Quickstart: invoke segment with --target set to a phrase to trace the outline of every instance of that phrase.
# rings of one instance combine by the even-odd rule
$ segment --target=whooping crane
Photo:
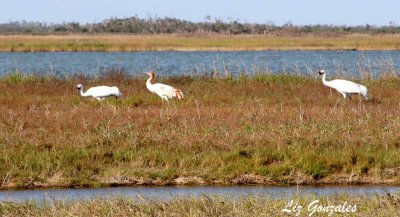
[[[334,89],[336,90],[343,95],[344,99],[348,96],[351,100],[351,94],[359,94],[363,96],[367,101],[368,99],[368,92],[367,88],[363,85],[355,83],[351,81],[339,79],[337,79],[329,81],[326,80],[326,75],[325,70],[319,70],[318,73],[320,77],[322,74],[322,81],[324,85]]]
[[[100,101],[101,101],[108,97],[115,96],[117,100],[117,98],[122,96],[121,92],[119,91],[118,87],[114,86],[111,87],[107,86],[102,86],[92,87],[88,89],[84,94],[83,90],[83,86],[82,84],[78,84],[77,87],[78,91],[79,91],[81,96],[86,97],[91,97],[95,98]]]
[[[163,84],[159,83],[154,84],[150,83],[153,81],[154,77],[154,72],[149,72],[147,73],[150,77],[147,79],[146,86],[150,92],[157,94],[159,96],[164,100],[168,101],[168,97],[169,98],[177,97],[179,99],[183,99],[183,94],[181,90],[175,88],[168,85]]]

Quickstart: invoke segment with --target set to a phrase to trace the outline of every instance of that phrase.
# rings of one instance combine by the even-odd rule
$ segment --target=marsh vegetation
[[[177,51],[194,51],[209,50],[213,51],[256,50],[396,50],[400,49],[400,35],[385,35],[381,36],[365,35],[354,35],[334,37],[326,36],[304,36],[300,37],[282,36],[238,35],[234,36],[224,35],[201,35],[197,36],[171,35],[137,35],[115,34],[77,35],[74,34],[70,35],[0,35],[0,51],[23,52],[65,51],[66,52],[89,51],[168,51],[172,50]]]
[[[293,203],[292,207],[287,207],[291,200],[285,199],[273,199],[266,197],[261,197],[256,195],[235,199],[224,197],[213,196],[191,197],[176,198],[167,201],[163,201],[146,198],[129,199],[121,197],[117,197],[104,199],[100,198],[86,201],[53,201],[46,203],[38,204],[32,201],[20,204],[9,202],[0,203],[0,215],[5,216],[289,216],[295,216],[297,212],[300,216],[335,216],[339,215],[354,216],[376,217],[391,216],[399,214],[399,204],[400,200],[398,195],[390,195],[370,197],[364,196],[351,196],[344,194],[340,194],[330,197],[310,195],[292,197]],[[292,211],[295,204],[303,206],[301,210]],[[352,207],[353,211],[344,211],[348,207]],[[292,213],[282,212],[286,208]],[[336,211],[329,206],[338,207]]]
[[[194,77],[184,76],[160,78],[155,79],[182,89],[186,100],[163,103],[159,97],[149,92],[145,86],[146,77],[133,77],[122,73],[111,72],[100,77],[74,76],[62,79],[55,77],[37,76],[18,73],[2,78],[0,82],[0,138],[1,152],[0,182],[2,188],[14,188],[53,187],[126,185],[207,184],[334,184],[343,183],[352,184],[365,183],[398,184],[400,157],[399,80],[395,74],[389,74],[377,80],[367,79],[360,81],[369,88],[370,101],[361,101],[357,99],[343,101],[340,94],[327,88],[313,76],[278,75],[260,73],[250,77],[243,75],[237,77],[225,76],[210,76]],[[108,99],[102,103],[81,97],[76,92],[77,83],[83,83],[88,87],[98,85],[117,85],[124,96],[121,100]]]

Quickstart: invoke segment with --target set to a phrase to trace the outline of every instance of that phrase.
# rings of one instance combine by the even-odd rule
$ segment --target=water
[[[345,75],[352,75],[357,74],[361,71],[370,71],[375,75],[388,71],[400,72],[400,51],[233,51],[225,52],[217,51],[171,52],[164,52],[44,52],[24,53],[0,52],[0,76],[9,73],[13,73],[17,70],[27,73],[66,75],[77,74],[97,75],[110,68],[122,68],[132,75],[142,75],[145,71],[154,70],[163,76],[178,75],[202,75],[216,70],[223,75],[230,73],[234,75],[241,73],[252,74],[256,72],[263,72],[280,73],[284,72],[297,74],[314,73],[318,69],[325,69],[331,73],[339,73]]]
[[[0,202],[8,201],[21,202],[31,200],[39,202],[43,201],[62,200],[70,201],[71,200],[84,200],[101,197],[122,196],[134,199],[140,197],[155,199],[166,200],[179,197],[198,197],[204,195],[215,195],[232,198],[238,198],[253,195],[274,198],[291,198],[295,195],[321,195],[328,196],[340,193],[345,193],[351,195],[365,195],[369,196],[400,193],[400,187],[386,186],[327,186],[323,187],[307,186],[218,186],[171,186],[167,187],[124,187],[104,188],[82,189],[49,189],[27,190],[14,190],[0,191]]]

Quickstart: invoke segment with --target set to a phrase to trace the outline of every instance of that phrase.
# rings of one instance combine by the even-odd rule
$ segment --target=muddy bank
[[[263,185],[267,186],[292,185],[308,185],[312,186],[325,185],[391,185],[396,186],[400,185],[399,181],[393,177],[389,179],[380,179],[372,177],[358,176],[342,174],[334,175],[318,180],[314,180],[310,177],[304,175],[300,176],[288,177],[282,180],[274,180],[267,177],[256,175],[247,174],[228,180],[219,179],[209,180],[205,180],[199,177],[189,176],[191,177],[178,177],[173,179],[163,180],[159,178],[152,179],[150,178],[139,178],[123,176],[95,179],[92,183],[76,184],[71,184],[59,182],[47,183],[34,182],[22,183],[2,183],[0,186],[0,190],[17,189],[26,189],[49,188],[76,188],[107,187],[130,186],[183,186],[187,185],[192,186],[221,186],[225,185],[229,186],[246,185]]]

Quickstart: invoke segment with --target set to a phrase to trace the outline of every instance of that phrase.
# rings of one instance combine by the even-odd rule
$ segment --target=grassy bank
[[[285,37],[250,35],[227,36],[223,35],[205,36],[194,36],[163,35],[151,36],[123,35],[55,35],[37,36],[15,35],[13,36],[0,36],[0,51],[28,52],[45,51],[154,51],[175,50],[182,51],[205,50],[396,50],[400,49],[400,36],[396,35],[371,36],[369,35],[355,35],[335,37],[317,37],[313,36],[295,37]]]
[[[174,77],[157,80],[170,84],[183,90],[186,98],[182,101],[173,100],[168,104],[163,104],[158,96],[150,93],[145,86],[145,78],[135,78],[110,74],[94,79],[77,76],[63,80],[54,78],[27,76],[16,74],[0,80],[0,188],[67,187],[73,186],[197,184],[307,184],[370,183],[399,184],[400,162],[400,93],[398,89],[400,79],[387,77],[383,80],[366,80],[362,82],[369,88],[371,100],[360,103],[358,97],[344,102],[339,94],[323,86],[321,82],[313,77],[281,76],[262,74],[250,78],[243,76],[236,78],[206,78]],[[83,83],[85,88],[96,85],[118,85],[124,96],[120,101],[109,99],[101,104],[93,99],[82,98],[77,95],[76,88],[77,83]]]
[[[394,216],[399,215],[400,199],[398,195],[377,196],[373,197],[340,195],[329,197],[305,196],[298,196],[288,199],[273,199],[256,196],[250,196],[236,200],[227,198],[213,196],[209,197],[204,196],[199,198],[179,198],[162,202],[144,198],[133,200],[124,198],[102,199],[97,199],[86,201],[77,201],[73,202],[57,201],[39,206],[32,202],[28,202],[23,204],[7,203],[0,203],[0,215],[5,216],[344,216],[354,216],[373,217]],[[301,211],[293,213],[282,212],[285,208],[292,211],[296,204],[303,206]],[[345,207],[340,211],[333,211],[328,206],[339,207],[337,206]],[[293,205],[288,207],[289,200],[293,200]],[[348,212],[343,211],[349,206],[353,208],[352,212],[350,207]],[[317,207],[328,207],[324,209]],[[320,201],[312,203],[316,200]]]

